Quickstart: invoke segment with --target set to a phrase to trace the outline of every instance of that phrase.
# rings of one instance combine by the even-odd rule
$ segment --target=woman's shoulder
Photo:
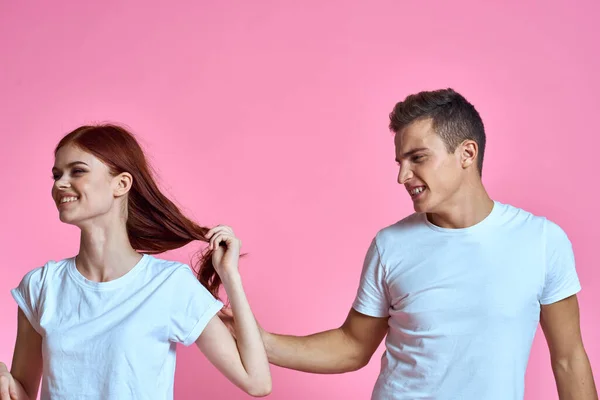
[[[152,275],[161,275],[165,277],[173,277],[191,274],[195,274],[189,265],[178,261],[173,260],[169,260],[160,258],[153,255],[146,255],[147,261],[147,268]]]
[[[69,263],[73,261],[73,257],[69,257],[58,261],[53,260],[49,260],[45,262],[42,266],[39,266],[30,270],[23,276],[22,281],[29,284],[40,283],[46,280],[54,278],[61,275],[65,272]]]
[[[66,269],[71,259],[66,259],[59,261],[47,261],[44,265],[35,268],[27,272],[23,277],[17,287],[11,290],[11,294],[19,306],[24,312],[32,325],[39,331],[40,300],[47,291],[47,287],[57,286],[55,282],[64,278]]]

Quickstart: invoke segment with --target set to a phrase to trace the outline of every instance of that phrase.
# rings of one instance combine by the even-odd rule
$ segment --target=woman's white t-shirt
[[[94,282],[86,279],[76,268],[74,258],[51,262],[26,274],[17,288],[10,292],[36,331],[42,336],[43,372],[41,400],[79,399],[172,399],[177,343],[188,346],[194,343],[208,323],[223,306],[197,279],[188,265],[143,255],[142,259],[124,276],[108,282]]]

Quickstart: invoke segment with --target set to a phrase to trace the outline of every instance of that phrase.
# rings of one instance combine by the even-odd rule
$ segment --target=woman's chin
[[[80,219],[72,215],[69,215],[69,213],[65,213],[61,212],[60,214],[59,212],[59,220],[63,223],[76,226],[79,226]]]

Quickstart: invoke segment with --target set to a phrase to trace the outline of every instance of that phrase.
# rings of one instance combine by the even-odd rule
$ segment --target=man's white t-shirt
[[[126,275],[112,281],[99,283],[88,280],[76,269],[74,258],[47,264],[28,273],[11,293],[36,331],[42,336],[43,372],[41,400],[84,399],[172,399],[177,343],[188,346],[195,342],[209,321],[223,306],[196,278],[188,265],[162,260],[149,255],[144,256]]]
[[[576,271],[571,243],[561,228],[553,222],[509,205],[494,202],[493,210],[488,217],[474,226],[462,229],[444,229],[429,222],[424,214],[416,213],[378,232],[367,253],[359,287],[353,308],[360,313],[376,317],[389,317],[389,329],[379,377],[371,398],[378,400],[416,399],[521,400],[524,395],[524,378],[532,343],[539,321],[541,305],[551,304],[574,294],[581,289]]]

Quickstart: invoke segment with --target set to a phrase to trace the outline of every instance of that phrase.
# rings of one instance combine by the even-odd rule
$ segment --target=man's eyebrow
[[[402,158],[407,158],[411,156],[420,151],[425,151],[429,149],[427,148],[422,147],[420,148],[416,148],[404,153],[402,156]],[[400,162],[398,158],[396,158],[395,162]]]

